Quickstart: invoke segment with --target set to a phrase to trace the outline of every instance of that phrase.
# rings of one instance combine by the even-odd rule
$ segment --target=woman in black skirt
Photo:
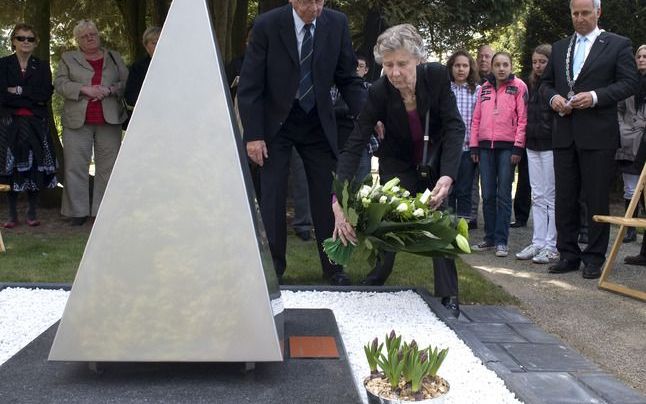
[[[18,225],[17,202],[18,193],[27,192],[29,205],[25,222],[30,226],[39,226],[36,213],[38,198],[38,192],[42,189],[55,187],[57,183],[55,174],[56,168],[56,161],[49,129],[49,120],[47,104],[53,93],[50,65],[31,55],[38,43],[38,36],[31,25],[20,23],[15,26],[11,34],[11,43],[14,54],[0,59],[0,138],[0,182],[10,185],[11,189],[8,193],[9,216],[4,228],[12,228]]]

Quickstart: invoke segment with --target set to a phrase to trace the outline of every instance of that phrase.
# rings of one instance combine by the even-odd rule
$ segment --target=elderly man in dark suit
[[[348,285],[350,282],[342,267],[330,264],[321,247],[322,240],[332,235],[334,220],[330,205],[332,174],[335,168],[338,151],[337,130],[330,94],[331,85],[336,84],[350,108],[351,114],[357,115],[366,99],[366,90],[356,72],[356,60],[351,44],[347,19],[343,14],[323,7],[325,0],[291,0],[289,4],[260,15],[254,25],[241,73],[238,94],[239,105],[248,157],[261,167],[261,212],[276,272],[280,281],[286,269],[286,240],[285,205],[290,156],[294,146],[302,158],[307,176],[312,216],[324,276],[334,285]]]
[[[553,52],[543,76],[543,85],[541,89],[545,99],[557,114],[553,137],[556,185],[556,205],[557,248],[560,254],[560,261],[549,268],[549,273],[561,273],[578,270],[582,260],[584,264],[583,278],[593,279],[600,277],[600,269],[604,261],[609,239],[609,225],[592,222],[591,217],[596,214],[605,215],[609,214],[609,193],[612,180],[615,176],[614,156],[619,144],[619,134],[617,116],[617,102],[633,94],[638,81],[638,76],[629,39],[600,30],[597,25],[601,12],[600,0],[571,0],[570,7],[572,20],[576,33],[553,44]],[[581,191],[588,208],[589,243],[582,252],[577,242],[579,226],[579,206],[578,201]]]

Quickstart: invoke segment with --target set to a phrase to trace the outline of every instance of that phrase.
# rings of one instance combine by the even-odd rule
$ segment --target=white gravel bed
[[[450,382],[451,389],[446,399],[446,403],[519,403],[514,394],[508,390],[501,379],[492,371],[486,368],[457,335],[434,315],[420,296],[411,291],[390,293],[350,292],[302,292],[282,291],[284,306],[288,308],[329,308],[334,312],[358,389],[365,402],[367,402],[362,385],[363,378],[368,375],[369,370],[362,347],[376,336],[381,340],[393,329],[407,341],[414,338],[420,347],[430,344],[443,348],[448,347],[449,353],[438,373]],[[6,361],[61,317],[69,292],[58,290],[18,289],[10,288],[0,291],[0,364]]]
[[[393,330],[406,341],[415,340],[421,348],[430,345],[449,348],[449,352],[438,373],[450,383],[450,390],[446,397],[446,403],[490,403],[494,404],[519,403],[514,394],[508,390],[501,379],[478,359],[469,348],[453,331],[434,315],[422,298],[412,291],[389,293],[363,292],[300,292],[282,291],[285,308],[328,308],[333,311],[340,331],[358,389],[363,399],[367,404],[367,399],[363,386],[363,380],[370,372],[362,347],[376,337],[383,341],[386,334]]]
[[[61,318],[69,292],[61,290],[28,289],[20,288],[7,288],[0,291],[0,364],[3,363]]]

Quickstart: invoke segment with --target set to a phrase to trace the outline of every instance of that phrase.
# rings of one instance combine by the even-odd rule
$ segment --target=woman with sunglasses
[[[122,137],[121,125],[128,117],[123,98],[128,71],[119,53],[103,48],[97,26],[90,20],[81,20],[72,31],[79,49],[62,54],[54,82],[56,91],[64,98],[64,103],[62,116],[64,156],[65,160],[64,175],[64,190],[61,213],[71,219],[71,225],[77,226],[83,225],[89,216],[94,217],[96,215],[120,148]],[[89,188],[89,167],[94,154],[95,174],[91,202]]]
[[[56,161],[49,129],[49,117],[47,104],[51,98],[53,90],[50,66],[32,55],[38,43],[38,36],[31,25],[20,23],[15,26],[10,36],[12,48],[15,52],[11,55],[0,59],[0,102],[3,113],[0,132],[0,182],[10,185],[11,189],[8,194],[9,218],[4,224],[4,228],[13,228],[19,224],[17,209],[17,200],[19,192],[26,192],[28,197],[27,225],[36,227],[40,224],[36,213],[38,201],[38,193],[42,189],[55,187],[57,183],[56,174]]]

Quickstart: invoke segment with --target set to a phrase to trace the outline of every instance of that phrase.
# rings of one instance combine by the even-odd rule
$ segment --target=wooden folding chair
[[[630,288],[617,283],[608,281],[607,279],[613,269],[614,263],[618,252],[623,243],[623,240],[627,227],[646,228],[646,219],[638,218],[634,218],[633,215],[639,204],[640,198],[646,197],[646,164],[640,175],[636,189],[627,209],[624,217],[596,215],[592,218],[597,222],[620,225],[619,230],[608,257],[605,262],[599,282],[598,287],[610,291],[644,301],[646,301],[646,292]]]
[[[1,231],[0,234],[0,253],[2,253],[6,252],[6,249],[3,241]],[[8,192],[10,190],[10,186],[4,184],[0,184],[0,191]]]

